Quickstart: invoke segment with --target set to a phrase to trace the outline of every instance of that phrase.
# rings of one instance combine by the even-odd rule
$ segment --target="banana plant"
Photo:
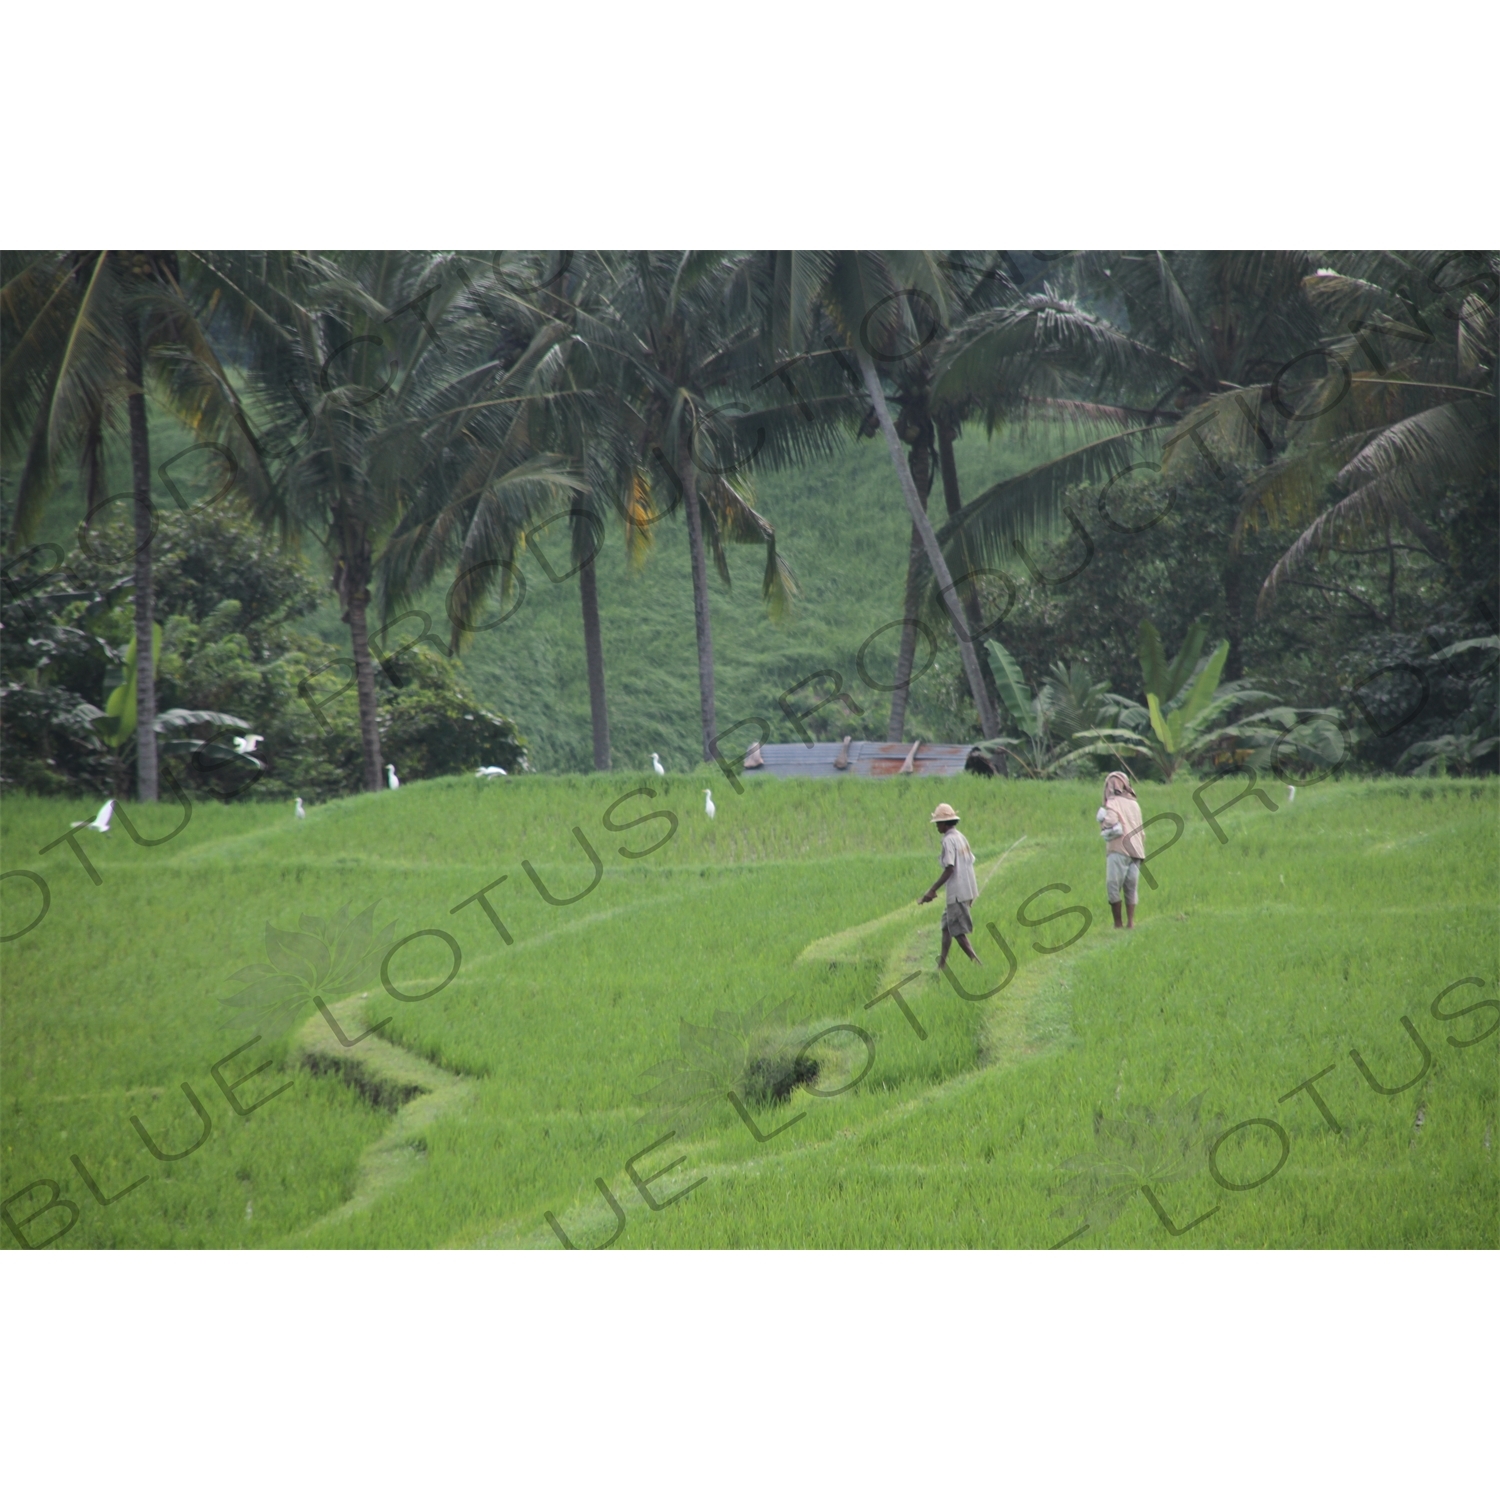
[[[1452,769],[1462,774],[1474,771],[1477,762],[1493,755],[1500,744],[1500,713],[1498,709],[1494,660],[1470,700],[1469,707],[1447,733],[1414,743],[1405,750],[1397,763],[1397,770],[1410,765],[1412,775],[1445,776]],[[1430,662],[1443,662],[1472,651],[1500,653],[1500,635],[1460,641],[1432,655]]]
[[[1148,700],[1154,695],[1158,703],[1165,703],[1176,697],[1191,679],[1200,660],[1207,635],[1207,627],[1200,621],[1191,626],[1180,650],[1172,660],[1167,660],[1159,632],[1149,619],[1143,619],[1138,636],[1138,653]]]
[[[184,736],[161,740],[159,749],[163,755],[184,754],[197,756],[200,766],[205,763],[204,752],[211,751],[206,764],[214,768],[233,765],[257,772],[266,770],[265,764],[253,755],[219,743],[216,735],[207,738]],[[179,732],[205,726],[218,728],[250,729],[248,721],[233,715],[215,711],[178,708],[159,713],[154,722],[159,737],[175,730]]]
[[[1271,724],[1260,713],[1227,728],[1221,722],[1233,709],[1275,704],[1274,696],[1236,683],[1219,687],[1230,644],[1223,641],[1206,660],[1199,661],[1207,630],[1200,622],[1192,627],[1176,656],[1169,661],[1155,626],[1147,619],[1140,627],[1138,652],[1146,688],[1146,705],[1133,704],[1122,713],[1116,727],[1084,731],[1074,737],[1086,743],[1088,753],[1149,759],[1167,783],[1185,767],[1245,735],[1247,726],[1254,725],[1274,740]]]
[[[256,771],[264,771],[264,764],[252,756],[198,737],[182,737],[182,732],[198,726],[249,729],[248,721],[230,714],[208,710],[178,708],[157,713],[153,722],[160,754],[200,754],[211,747],[217,754],[215,764],[235,763]],[[90,729],[101,741],[119,754],[130,742],[137,728],[136,641],[132,636],[123,656],[123,678],[108,696],[103,713],[87,705]],[[161,660],[162,626],[153,623],[152,661]],[[175,730],[178,738],[162,738]]]
[[[1169,754],[1179,754],[1187,742],[1190,724],[1197,727],[1201,716],[1212,703],[1228,656],[1229,644],[1227,640],[1220,644],[1197,674],[1181,703],[1176,708],[1164,709],[1162,700],[1156,692],[1147,691],[1147,703],[1151,726],[1156,738]],[[1149,622],[1143,622],[1143,632],[1150,627]]]
[[[212,773],[235,766],[251,774],[236,786],[235,794],[253,784],[266,770],[264,763],[252,756],[192,733],[208,725],[217,730],[250,728],[247,720],[214,710],[176,708],[157,713],[153,720],[153,742],[158,755],[190,755],[199,770]],[[109,694],[103,711],[88,703],[80,704],[80,723],[113,752],[115,789],[122,794],[128,762],[127,751],[138,738],[136,637],[132,636],[121,660],[121,679]],[[152,662],[161,661],[163,632],[161,625],[153,622]]]
[[[1327,708],[1305,709],[1280,705],[1246,717],[1232,726],[1235,762],[1275,776],[1290,774],[1299,763],[1331,769],[1349,759],[1349,744],[1341,728],[1342,716],[1338,710]]]
[[[978,748],[1003,752],[1024,774],[1036,778],[1054,775],[1083,757],[1095,753],[1091,744],[1080,749],[1075,744],[1080,731],[1113,732],[1100,724],[1112,724],[1124,710],[1135,706],[1111,693],[1108,682],[1094,682],[1084,668],[1053,665],[1050,677],[1033,694],[1018,664],[1002,644],[993,640],[985,642],[1002,707],[1025,740],[1002,736],[983,741]]]
[[[103,715],[93,720],[92,729],[104,743],[118,753],[135,733],[137,722],[137,638],[132,635],[123,658],[123,678],[107,698]],[[162,629],[160,624],[152,623],[152,662],[160,661]]]

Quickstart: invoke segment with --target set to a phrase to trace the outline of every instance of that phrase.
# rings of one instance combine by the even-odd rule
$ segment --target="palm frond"
[[[773,619],[783,618],[797,590],[794,576],[778,548],[774,527],[752,507],[745,496],[723,478],[715,476],[700,485],[699,496],[709,525],[706,530],[721,578],[728,585],[730,579],[722,542],[761,544],[767,551],[761,591]]]
[[[860,340],[872,354],[897,345],[899,334],[910,329],[901,286],[897,283],[885,258],[874,252],[844,251],[835,255],[824,293],[826,306],[846,344],[852,347]]]
[[[1368,487],[1379,482],[1391,486],[1389,493],[1409,504],[1444,480],[1477,480],[1496,470],[1496,423],[1493,401],[1469,399],[1433,406],[1386,428],[1360,449],[1336,476],[1341,484]]]
[[[934,359],[933,390],[935,400],[975,401],[992,427],[1021,395],[1034,394],[1039,379],[1083,378],[1098,390],[1124,390],[1177,374],[1181,363],[1122,333],[1110,323],[1050,294],[1029,294],[1017,302],[976,314],[954,331]]]
[[[963,565],[968,557],[985,562],[1004,562],[1040,537],[1055,533],[1064,519],[1063,499],[1071,487],[1109,480],[1128,469],[1141,450],[1140,444],[1155,428],[1139,427],[1101,438],[990,487],[954,515],[939,529],[938,540],[953,563]]]
[[[34,357],[22,359],[18,348],[14,364],[9,361],[3,397],[7,409],[6,438],[13,454],[25,432],[25,446],[16,483],[13,537],[22,543],[32,536],[66,453],[88,447],[99,432],[113,394],[124,390],[121,354],[121,295],[107,251],[80,260],[76,268],[65,258],[53,263],[47,274],[58,283],[50,314],[45,315],[47,342],[42,343],[43,317],[33,318],[26,329],[35,336],[26,346]],[[20,288],[13,288],[12,310],[19,311]]]

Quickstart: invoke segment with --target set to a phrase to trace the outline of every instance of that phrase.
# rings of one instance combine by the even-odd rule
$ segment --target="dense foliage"
[[[478,701],[449,656],[480,643],[492,683],[522,662],[546,672],[555,643],[488,634],[487,610],[520,608],[523,567],[578,584],[594,768],[613,764],[606,677],[615,677],[615,720],[663,720],[662,675],[695,676],[702,755],[718,744],[717,659],[744,656],[744,639],[715,633],[708,563],[728,587],[727,541],[764,549],[764,600],[795,627],[802,597],[762,493],[804,476],[803,504],[827,505],[818,474],[856,474],[861,439],[889,460],[879,504],[904,499],[910,545],[877,586],[897,617],[889,688],[857,704],[814,675],[829,643],[813,643],[802,679],[766,684],[755,707],[800,698],[813,733],[987,738],[1008,769],[1069,776],[1123,758],[1147,776],[1240,762],[1263,730],[1320,716],[1341,738],[1341,768],[1456,775],[1496,770],[1497,503],[1496,339],[1500,262],[1492,252],[90,252],[9,253],[4,258],[4,507],[14,583],[5,600],[5,780],[10,785],[155,797],[158,753],[187,779],[226,796],[326,796],[383,786],[387,760],[409,778],[525,761],[513,724]],[[635,567],[680,518],[687,532],[695,658],[629,665],[604,625],[610,535]],[[1191,641],[1197,698],[1151,709],[1140,644],[1148,620],[1169,654]],[[554,768],[588,763],[576,717],[551,689],[526,694]],[[964,432],[1016,454],[1046,435],[1040,460],[964,488]],[[441,588],[449,626],[391,653],[390,620]],[[854,515],[805,564],[832,577],[876,517]],[[84,523],[65,565],[24,548],[68,508]],[[153,414],[180,423],[195,457],[169,476]],[[907,702],[919,634],[935,673]],[[178,481],[192,475],[216,496],[189,509]],[[348,651],[330,647],[327,610],[332,596]],[[1121,729],[1093,755],[1077,736]],[[1054,714],[1093,695],[1112,710]],[[328,589],[315,583],[306,556],[327,564]],[[940,478],[946,519],[927,514]],[[242,728],[263,748],[230,748]]]
[[[1005,616],[994,629],[1030,677],[1039,678],[1058,660],[1082,666],[1134,699],[1145,701],[1137,637],[1141,621],[1151,619],[1174,650],[1198,621],[1207,626],[1208,640],[1231,644],[1225,678],[1245,681],[1289,704],[1339,707],[1349,742],[1350,767],[1389,773],[1437,763],[1407,754],[1414,746],[1446,736],[1470,737],[1448,756],[1448,769],[1497,770],[1493,650],[1443,654],[1458,643],[1494,636],[1498,607],[1494,560],[1500,552],[1500,517],[1494,487],[1449,490],[1431,510],[1452,564],[1391,532],[1371,544],[1335,547],[1304,565],[1268,608],[1256,611],[1254,588],[1274,563],[1284,539],[1267,529],[1248,534],[1236,551],[1234,531],[1242,474],[1227,471],[1222,481],[1206,473],[1171,482],[1156,478],[1117,483],[1107,492],[1077,490],[1069,504],[1081,528],[1031,553],[1032,562],[1007,571],[1008,583],[987,580],[988,619]],[[1101,500],[1117,527],[1101,519]]]
[[[316,607],[320,593],[308,566],[222,502],[180,515],[162,511],[155,539],[157,605],[164,619],[157,670],[159,707],[185,724],[194,712],[234,717],[238,724],[207,724],[193,749],[183,746],[170,765],[182,785],[223,798],[320,800],[360,790],[363,772],[358,716],[348,668],[323,641],[294,627]],[[0,653],[6,723],[4,784],[59,793],[123,794],[131,746],[113,749],[96,732],[106,699],[122,677],[131,624],[128,604],[133,536],[119,520],[94,530],[59,561],[41,548],[20,567],[7,579]],[[513,771],[524,763],[524,747],[510,722],[486,709],[461,682],[456,665],[424,644],[412,646],[398,627],[377,674],[378,713],[387,754],[404,778],[451,774],[489,763]],[[262,739],[249,756],[234,751],[234,739],[250,732]]]

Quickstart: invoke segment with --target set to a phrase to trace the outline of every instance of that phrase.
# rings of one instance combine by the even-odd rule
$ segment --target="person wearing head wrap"
[[[1128,776],[1122,771],[1112,771],[1105,778],[1102,804],[1096,815],[1106,846],[1106,893],[1116,928],[1133,929],[1138,896],[1139,871],[1145,855],[1142,815]],[[1122,923],[1122,903],[1125,917]]]

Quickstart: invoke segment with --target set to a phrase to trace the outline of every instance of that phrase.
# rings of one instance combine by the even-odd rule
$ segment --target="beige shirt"
[[[1138,802],[1132,797],[1115,796],[1107,799],[1100,810],[1099,821],[1106,826],[1119,825],[1122,830],[1121,836],[1108,840],[1106,852],[1124,854],[1133,859],[1145,859],[1144,835],[1141,831],[1143,820]]]
[[[978,894],[973,855],[969,845],[962,833],[955,829],[943,835],[940,856],[943,867],[953,866],[954,872],[945,885],[947,903],[974,901]]]

